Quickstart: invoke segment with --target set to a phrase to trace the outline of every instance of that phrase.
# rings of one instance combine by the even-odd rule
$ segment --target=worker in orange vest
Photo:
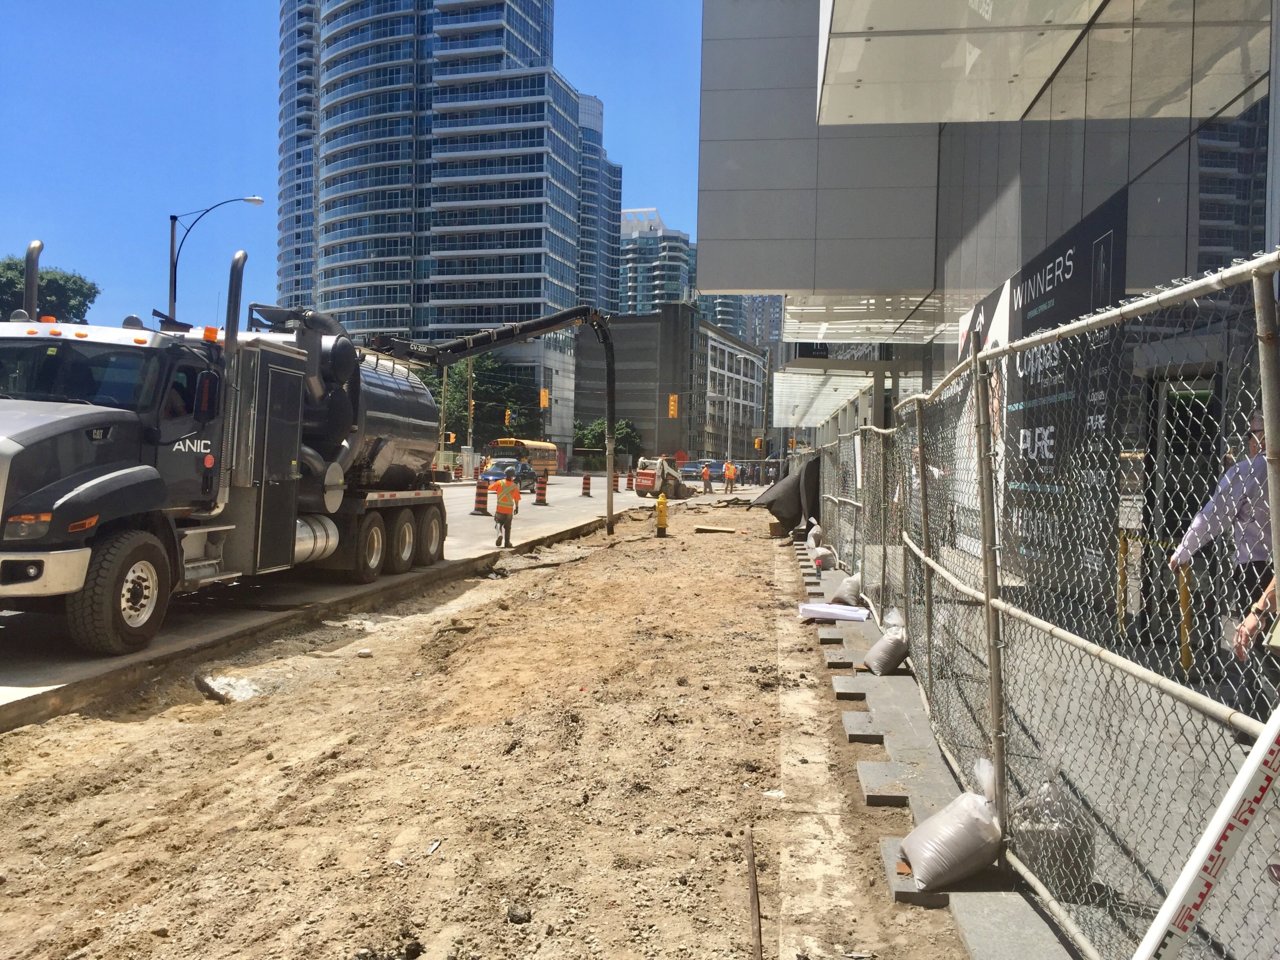
[[[727,494],[734,492],[735,483],[737,472],[737,466],[731,461],[727,459],[723,467],[725,485],[724,492]]]
[[[505,471],[505,477],[489,488],[489,492],[494,494],[497,498],[494,512],[497,531],[495,546],[512,548],[511,535],[513,515],[518,512],[518,505],[521,497],[519,488],[515,481],[516,471],[514,467],[508,467]]]
[[[713,493],[713,489],[711,481],[711,473],[709,464],[703,463],[700,474],[703,486],[703,494],[709,494]]]

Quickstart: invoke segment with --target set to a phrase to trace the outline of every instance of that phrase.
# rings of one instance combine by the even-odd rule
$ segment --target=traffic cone
[[[634,491],[635,487],[635,471],[629,469],[627,473],[626,491]]]
[[[534,505],[540,505],[544,506],[548,505],[546,492],[548,480],[548,472],[545,468],[541,475],[538,476],[536,484],[536,491]]]
[[[475,495],[474,508],[470,515],[490,516],[491,515],[487,508],[488,484],[487,480],[482,478],[477,481]]]
[[[591,478],[589,474],[583,474],[581,497],[591,497]]]

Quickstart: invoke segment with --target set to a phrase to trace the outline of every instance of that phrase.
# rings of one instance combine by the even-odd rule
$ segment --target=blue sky
[[[259,194],[268,201],[261,207],[233,203],[211,213],[192,231],[180,258],[177,315],[191,323],[220,322],[230,257],[238,247],[249,251],[245,300],[275,300],[278,37],[278,4],[272,0],[222,0],[200,4],[176,0],[45,0],[4,5],[5,54],[0,59],[5,139],[0,156],[0,256],[21,255],[32,238],[46,243],[41,265],[79,271],[104,288],[88,319],[115,326],[130,312],[145,318],[167,302],[168,216],[206,207],[230,197]],[[695,235],[701,3],[684,0],[556,0],[555,62],[572,85],[605,101],[606,149],[624,168],[624,206],[658,206],[668,224]]]

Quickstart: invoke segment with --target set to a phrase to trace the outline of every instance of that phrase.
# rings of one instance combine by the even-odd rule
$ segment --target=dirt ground
[[[198,693],[189,673],[159,681],[126,703],[0,736],[0,956],[7,958],[516,958],[748,958],[752,943],[744,833],[753,830],[765,957],[806,960],[872,954],[881,959],[956,960],[965,956],[948,913],[889,904],[876,846],[879,836],[907,829],[906,812],[863,806],[852,770],[860,749],[844,743],[814,631],[795,622],[801,582],[792,551],[767,537],[767,517],[757,510],[674,510],[668,539],[654,538],[651,519],[621,522],[611,543],[602,535],[504,560],[494,575],[443,586],[418,599],[267,640],[255,651],[201,670],[253,683],[259,696],[220,705]],[[737,527],[735,534],[693,534],[695,522]]]

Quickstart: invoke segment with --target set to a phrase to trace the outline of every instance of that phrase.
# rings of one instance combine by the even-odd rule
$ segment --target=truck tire
[[[158,632],[164,620],[172,586],[169,559],[160,541],[152,534],[141,531],[127,531],[105,537],[94,545],[84,586],[79,592],[69,595],[66,602],[67,625],[73,644],[86,652],[119,655],[143,649]]]
[[[389,548],[385,565],[385,572],[389,574],[401,574],[410,570],[415,562],[417,551],[417,537],[418,533],[417,522],[412,509],[405,507],[391,514],[387,534]]]
[[[388,555],[386,525],[378,510],[369,510],[361,519],[357,529],[353,566],[348,572],[348,577],[352,582],[365,584],[373,582],[381,574]]]
[[[439,561],[443,555],[444,537],[444,526],[441,511],[436,506],[427,506],[418,512],[417,545],[416,566],[429,566]]]

